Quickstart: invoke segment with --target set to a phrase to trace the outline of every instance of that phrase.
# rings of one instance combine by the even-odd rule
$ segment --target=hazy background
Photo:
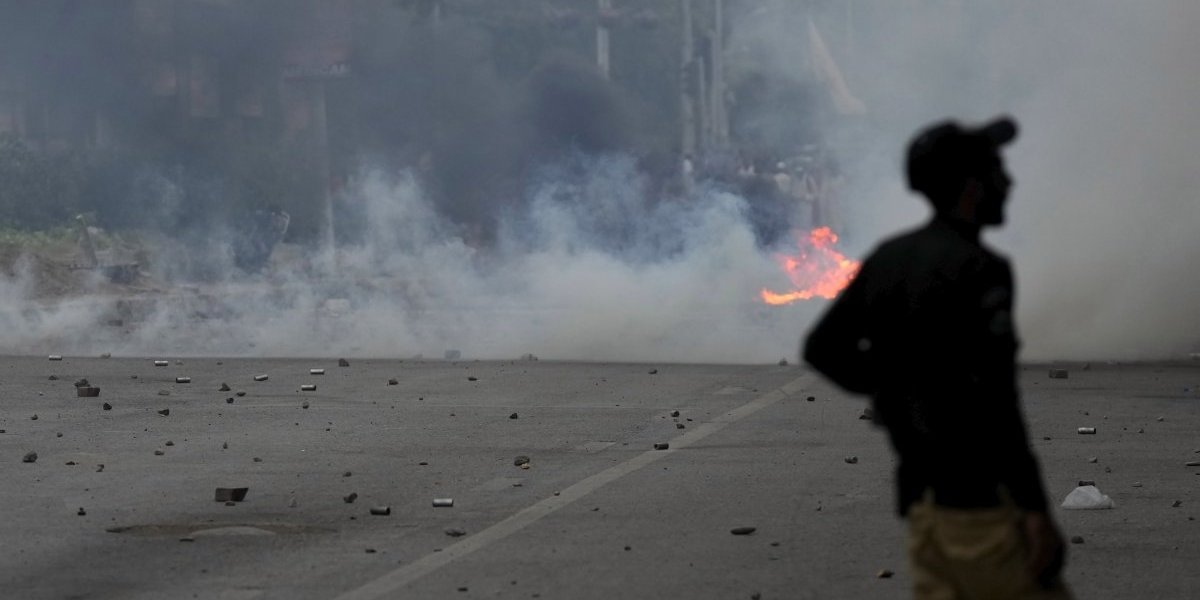
[[[588,64],[592,30],[579,28],[577,50],[528,59],[529,71],[518,78],[497,68],[496,48],[516,49],[470,20],[449,13],[442,24],[436,61],[412,21],[385,22],[355,58],[366,101],[351,108],[374,116],[358,138],[365,150],[340,157],[339,218],[347,225],[336,256],[321,253],[302,207],[287,206],[296,224],[271,271],[250,277],[233,269],[229,251],[242,207],[261,201],[261,190],[217,167],[223,154],[192,148],[169,161],[140,163],[100,205],[104,214],[122,214],[121,203],[140,202],[136,215],[163,214],[172,225],[164,229],[184,250],[157,254],[153,274],[189,287],[154,306],[138,329],[97,328],[107,309],[85,299],[51,305],[30,302],[32,261],[23,262],[0,285],[5,351],[147,354],[429,356],[457,348],[468,358],[515,358],[529,352],[544,359],[735,362],[795,361],[797,342],[827,302],[818,300],[771,308],[756,299],[762,286],[786,292],[786,279],[747,221],[747,200],[728,187],[701,180],[690,193],[662,184],[677,168],[674,128],[678,50],[665,43],[640,55],[615,53],[613,82],[603,81]],[[974,122],[1005,112],[1019,119],[1022,136],[1005,152],[1017,183],[1009,206],[1010,225],[987,239],[1015,261],[1024,359],[1173,358],[1200,349],[1200,281],[1187,268],[1200,253],[1196,158],[1200,145],[1200,74],[1193,58],[1200,55],[1200,6],[1184,2],[872,0],[816,2],[731,2],[726,45],[732,68],[750,63],[757,75],[796,83],[811,93],[810,103],[760,103],[753,120],[768,131],[813,134],[828,146],[846,179],[836,217],[849,255],[862,257],[881,237],[922,222],[928,211],[903,185],[900,159],[913,131],[945,116]],[[819,29],[863,114],[839,117],[813,63],[809,22]],[[433,139],[398,116],[426,111],[434,105],[443,131]],[[199,197],[230,209],[194,217]],[[436,164],[420,164],[421,148],[436,150]],[[254,41],[256,31],[241,24],[237,39]],[[391,35],[393,28],[414,27],[410,36]],[[436,89],[421,85],[439,73]]]

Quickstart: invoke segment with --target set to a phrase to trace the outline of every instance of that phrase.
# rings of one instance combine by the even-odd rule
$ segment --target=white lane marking
[[[402,588],[422,577],[460,558],[516,533],[544,517],[570,504],[605,485],[671,454],[678,449],[690,446],[736,422],[801,390],[805,375],[777,389],[769,392],[744,405],[738,407],[692,429],[686,433],[669,441],[670,450],[650,450],[580,481],[561,491],[559,495],[546,498],[471,536],[392,571],[357,588],[337,596],[335,600],[375,600],[391,596]]]

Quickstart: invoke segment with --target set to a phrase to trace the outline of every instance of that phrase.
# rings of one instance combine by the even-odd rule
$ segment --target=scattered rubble
[[[682,423],[676,423],[675,425],[677,429],[684,429],[686,426]]]
[[[369,514],[377,516],[387,516],[391,514],[390,506],[378,506],[369,508]]]
[[[27,463],[34,463],[38,458],[38,453],[30,451],[26,453],[23,457],[22,462]]]
[[[215,488],[214,501],[219,502],[239,502],[243,501],[248,491],[247,487],[230,488],[224,487]]]

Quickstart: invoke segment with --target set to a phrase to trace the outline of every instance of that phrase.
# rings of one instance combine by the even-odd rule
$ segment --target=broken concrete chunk
[[[223,382],[220,387],[218,391],[224,392],[231,391],[230,387],[227,383]]]
[[[240,397],[244,397],[246,394],[247,393],[243,391],[239,391],[235,393],[235,396]]]
[[[100,393],[100,387],[86,386],[84,387],[77,387],[77,397],[98,397]]]
[[[264,374],[260,374],[262,375],[255,375],[253,378],[254,381],[259,382],[266,381],[269,379],[268,375]]]
[[[48,377],[48,380],[52,381],[56,381],[59,379],[56,375],[52,374]]]
[[[325,369],[321,368],[313,368],[309,370],[310,375],[324,375],[325,373]]]
[[[224,401],[228,404],[232,404],[234,402],[234,398],[233,397],[229,397]]]
[[[874,413],[873,408],[869,407],[865,407],[859,417],[858,416],[859,420],[874,420]]]
[[[1096,427],[1077,427],[1077,433],[1083,435],[1092,435],[1096,434]]]
[[[317,387],[315,384],[303,384],[299,387],[301,391],[316,391]]]
[[[343,497],[344,503],[350,504],[355,502],[358,497],[358,493],[353,492]]]
[[[806,397],[806,401],[810,402],[814,402],[816,400],[815,396],[814,396],[811,395]]]
[[[338,361],[338,366],[341,367],[349,367],[350,365],[349,361],[341,357]]]
[[[857,464],[858,462],[858,457],[856,456],[848,456],[843,460],[848,464]]]
[[[665,442],[656,443],[652,446],[656,450],[669,450],[669,443]]]
[[[169,361],[163,360],[155,360],[153,363],[155,367],[165,367],[169,365]]]
[[[1177,508],[1181,506],[1183,501],[1179,500],[1175,500],[1172,505],[1172,508]]]
[[[677,410],[673,410],[670,414],[671,417],[679,417],[681,413]]]
[[[731,528],[730,533],[734,535],[750,535],[756,531],[756,527],[736,527],[732,529]]]
[[[214,501],[219,502],[239,502],[243,501],[248,491],[247,487],[230,488],[228,487],[219,487],[215,488]]]
[[[189,377],[176,377],[175,382],[178,384],[187,384],[191,383],[191,378]]]
[[[302,409],[308,409],[310,406],[309,402],[305,401],[304,401],[301,406]]]
[[[1078,487],[1091,486],[1095,486],[1095,481],[1093,480],[1079,480],[1077,484]]]
[[[108,411],[113,409],[112,405],[106,402],[102,405],[103,410]]]
[[[1089,463],[1097,463],[1098,461],[1098,457],[1089,457],[1088,460]]]
[[[156,456],[162,456],[166,453],[162,450],[154,450],[153,454]]]
[[[169,408],[165,409],[163,409],[156,411],[158,415],[165,416],[169,416],[170,412]]]
[[[166,441],[164,445],[170,447],[174,446],[175,445],[173,441],[169,440],[167,441]]]
[[[523,455],[519,455],[514,458],[513,462],[514,466],[521,466],[530,463],[530,457]]]
[[[390,506],[376,506],[370,508],[369,511],[371,515],[380,516],[387,516],[391,514]]]
[[[39,455],[35,452],[30,451],[26,453],[23,457],[22,462],[27,463],[35,463]]]
[[[478,378],[474,376],[469,376],[468,379],[468,381],[478,381]]]
[[[387,383],[390,386],[394,385],[398,385],[398,379],[394,378],[390,378]]]
[[[1050,369],[1049,374],[1050,379],[1067,379],[1069,375],[1068,370],[1064,369]]]
[[[675,424],[677,429],[684,429],[686,426],[682,423],[677,423]]]
[[[86,387],[90,385],[89,381],[85,378],[82,378],[73,383],[76,388]]]
[[[434,498],[431,504],[435,507],[453,507],[455,501],[451,498]]]
[[[63,359],[62,355],[49,355],[48,358],[49,361],[62,361]]]
[[[1109,509],[1114,508],[1115,504],[1110,497],[1102,493],[1093,485],[1076,487],[1072,492],[1071,491],[1061,504],[1062,508],[1075,510],[1084,509]]]
[[[519,414],[516,412],[514,412],[509,415],[509,419],[517,419],[519,418]]]

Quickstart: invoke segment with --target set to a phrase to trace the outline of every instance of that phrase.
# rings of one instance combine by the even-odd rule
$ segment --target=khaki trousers
[[[910,532],[909,552],[914,586],[914,597],[918,600],[1069,600],[1073,597],[1061,580],[1049,589],[1041,587],[1026,569],[1028,549],[1020,528],[1021,513],[1015,506],[1009,505],[994,508],[972,509],[956,509],[935,505],[928,493],[925,498],[911,506],[908,517]]]

